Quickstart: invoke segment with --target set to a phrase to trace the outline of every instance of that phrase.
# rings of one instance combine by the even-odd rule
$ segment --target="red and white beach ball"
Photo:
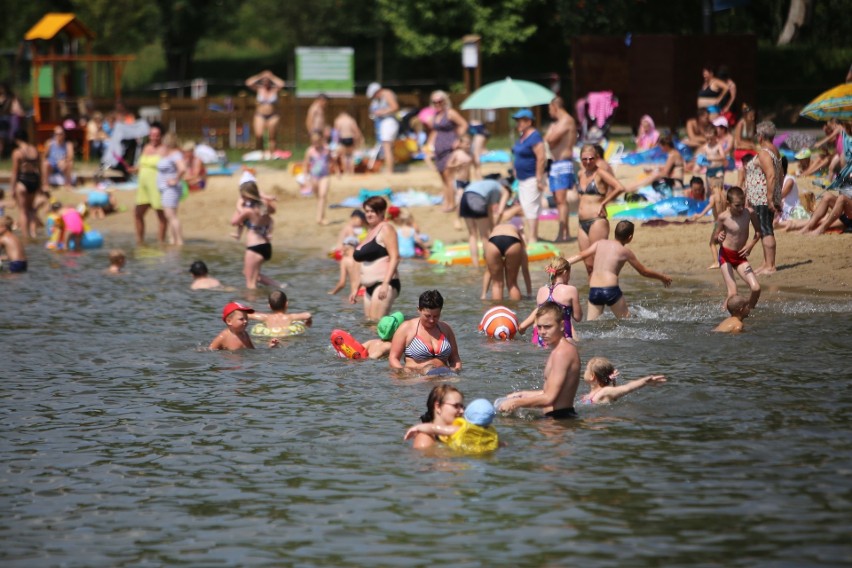
[[[515,313],[504,306],[498,306],[488,310],[484,315],[479,325],[480,331],[484,331],[491,338],[496,340],[505,341],[511,340],[518,331],[518,321]]]

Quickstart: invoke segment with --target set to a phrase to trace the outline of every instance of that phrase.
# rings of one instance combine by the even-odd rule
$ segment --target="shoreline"
[[[815,237],[780,231],[776,233],[778,243],[778,273],[758,276],[765,296],[776,291],[843,295],[852,291],[852,257],[846,235],[831,234]],[[333,246],[342,225],[349,219],[352,209],[347,207],[328,209],[325,215],[330,224],[323,226],[315,224],[316,198],[301,196],[296,181],[287,171],[269,168],[256,164],[256,176],[261,190],[275,195],[278,199],[272,243],[279,250],[285,248],[325,256]],[[709,283],[724,294],[722,279],[718,271],[705,268],[710,264],[709,238],[713,224],[706,217],[694,222],[681,224],[682,218],[667,226],[649,227],[637,221],[635,238],[630,247],[645,266],[672,275],[678,287],[678,281]],[[180,205],[179,212],[185,239],[218,243],[231,242],[229,221],[237,196],[239,172],[231,176],[208,178],[207,189],[193,193]],[[424,165],[416,163],[404,170],[390,175],[382,173],[332,176],[328,203],[338,203],[346,197],[356,196],[361,188],[379,189],[388,187],[395,191],[420,190],[436,196],[441,192],[438,174]],[[454,216],[442,213],[439,205],[409,208],[417,223],[432,241],[440,240],[447,244],[467,241],[467,229],[453,229]],[[90,227],[106,233],[134,239],[134,217],[135,191],[117,190],[115,196],[121,210],[101,220],[89,218]],[[641,166],[616,165],[615,170],[619,181],[633,180],[644,174]],[[157,246],[153,237],[157,224],[155,213],[146,213],[146,246]],[[53,193],[62,202],[74,204],[85,201],[85,194],[59,190]],[[557,224],[555,220],[540,221],[540,233],[545,241],[556,234]],[[579,251],[575,240],[567,243],[555,243],[566,257]],[[511,164],[483,164],[483,173],[504,173]],[[587,286],[587,277],[579,265],[573,270],[574,285]],[[759,244],[751,256],[755,266],[762,262],[762,251]],[[577,237],[577,215],[572,215],[569,223],[572,237]],[[800,190],[816,190],[810,182],[799,177]],[[726,183],[736,183],[737,172],[727,172]],[[111,248],[108,239],[103,249]],[[305,219],[301,224],[293,220]]]

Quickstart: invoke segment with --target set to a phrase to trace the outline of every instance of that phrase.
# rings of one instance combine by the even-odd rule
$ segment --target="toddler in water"
[[[121,274],[126,262],[126,256],[123,250],[114,249],[109,252],[109,266],[107,270],[107,274]]]
[[[247,330],[248,318],[249,314],[255,313],[253,309],[237,302],[230,302],[223,309],[222,318],[227,327],[213,340],[209,346],[209,350],[227,350],[231,351],[243,349],[255,349]],[[271,348],[279,345],[279,340],[276,338],[272,338],[267,345]]]
[[[397,231],[399,251],[401,258],[413,258],[417,256],[417,248],[419,247],[424,254],[428,252],[428,247],[424,239],[418,232],[415,226],[413,215],[406,209],[401,209],[396,216],[391,219],[397,227]]]
[[[738,333],[743,331],[743,320],[750,314],[750,308],[748,300],[742,296],[735,295],[728,299],[726,307],[731,315],[718,325],[713,331],[723,333]]]
[[[391,348],[393,335],[404,320],[404,315],[399,311],[383,317],[378,321],[376,331],[379,338],[366,341],[361,345],[367,350],[369,359],[377,359],[387,357]]]
[[[581,398],[581,404],[595,404],[610,403],[615,401],[629,393],[639,389],[649,384],[654,385],[665,383],[667,379],[662,375],[650,375],[630,382],[622,386],[616,386],[616,380],[620,373],[607,358],[601,357],[593,357],[588,363],[583,378],[590,386],[590,392]]]
[[[435,436],[435,435],[451,449],[467,453],[482,453],[496,450],[499,445],[498,435],[496,430],[491,424],[495,414],[494,406],[486,399],[476,399],[465,408],[464,417],[455,419],[452,426],[443,426],[432,423],[422,423],[411,427],[405,432],[404,441],[412,438],[419,432]]]

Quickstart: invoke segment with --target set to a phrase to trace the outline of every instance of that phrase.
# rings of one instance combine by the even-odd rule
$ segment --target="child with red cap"
[[[225,350],[254,349],[254,346],[248,333],[247,334],[248,314],[254,313],[255,310],[248,306],[235,302],[230,302],[223,309],[222,318],[227,326],[209,345],[209,350]],[[279,345],[279,341],[276,337],[269,341],[268,346],[271,348]]]

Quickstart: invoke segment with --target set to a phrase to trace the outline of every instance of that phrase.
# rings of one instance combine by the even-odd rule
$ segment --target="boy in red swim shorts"
[[[745,197],[742,189],[736,186],[729,189],[727,195],[728,208],[718,216],[713,236],[713,241],[721,243],[719,254],[719,264],[727,290],[725,305],[737,294],[737,287],[734,277],[735,270],[747,284],[751,291],[748,303],[750,309],[754,308],[759,298],[761,290],[760,286],[747,258],[753,248],[759,241],[761,236],[757,216],[745,208]],[[753,239],[748,243],[749,223],[754,226],[755,233]]]

